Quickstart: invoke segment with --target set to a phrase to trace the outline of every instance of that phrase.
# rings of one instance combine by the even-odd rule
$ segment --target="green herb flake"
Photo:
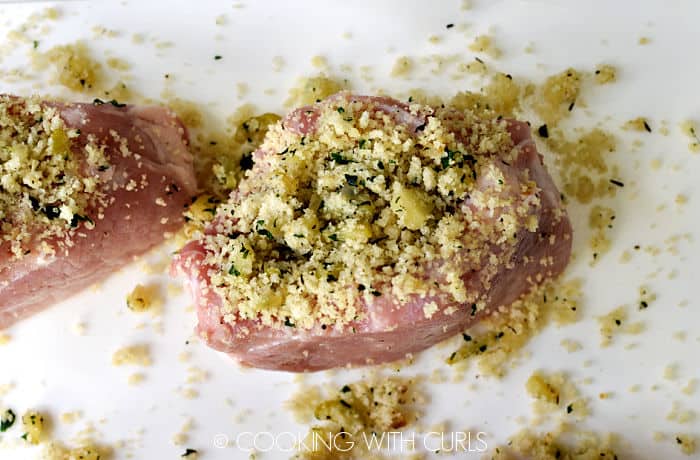
[[[334,152],[332,153],[331,154],[331,159],[337,163],[337,164],[342,165],[348,164],[352,162],[352,160],[350,160],[342,156],[342,154],[338,152]]]
[[[14,423],[16,419],[16,415],[11,409],[7,409],[5,412],[0,415],[0,432],[4,432],[11,427]]]
[[[266,237],[267,239],[271,240],[275,239],[274,238],[270,231],[266,229],[262,228],[259,228],[257,231],[258,234]]]

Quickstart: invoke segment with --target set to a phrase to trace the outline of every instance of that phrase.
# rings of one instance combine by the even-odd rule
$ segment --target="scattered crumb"
[[[486,54],[495,59],[499,58],[502,54],[501,50],[496,47],[491,36],[485,35],[481,35],[476,37],[473,43],[469,47],[470,50],[475,52],[482,53]]]
[[[66,412],[61,414],[59,419],[63,423],[68,424],[72,424],[82,417],[82,412],[80,411],[73,411],[69,412]]]
[[[560,343],[560,344],[567,352],[572,353],[578,351],[582,349],[582,345],[577,341],[570,339],[562,339]]]
[[[691,139],[691,141],[688,147],[690,151],[696,153],[700,152],[700,138],[698,135],[695,122],[691,120],[684,120],[680,125],[681,130],[685,135]]]
[[[675,441],[679,448],[682,453],[686,455],[693,455],[696,451],[696,445],[697,441],[695,437],[691,435],[687,434],[677,434],[675,437]]]
[[[606,84],[615,82],[617,78],[617,69],[610,65],[601,65],[596,68],[595,73],[595,79],[596,83],[601,84]]]
[[[406,78],[410,73],[413,67],[413,62],[411,58],[404,56],[397,58],[396,62],[395,62],[391,72],[391,76],[394,77]]]
[[[620,333],[633,334],[638,334],[642,332],[644,328],[643,322],[628,323],[628,316],[627,309],[623,306],[615,309],[605,315],[598,317],[601,337],[601,346],[605,347],[611,344],[615,336]]]
[[[162,305],[162,299],[159,292],[160,288],[157,284],[153,284],[147,285],[137,284],[133,290],[127,295],[126,302],[128,309],[134,312],[141,313],[150,310],[154,307],[158,307]]]
[[[112,364],[115,366],[129,365],[150,366],[152,363],[150,355],[150,350],[148,345],[134,345],[130,346],[127,346],[117,350],[112,357]]]
[[[666,415],[666,420],[678,423],[679,424],[686,424],[692,422],[696,419],[696,414],[693,410],[687,409],[682,408],[678,401],[674,401],[672,405],[672,410]]]
[[[663,375],[664,379],[669,380],[676,380],[678,376],[678,365],[674,363],[675,364],[670,364],[665,367]]]
[[[145,379],[145,375],[141,373],[132,373],[128,378],[128,384],[132,386],[134,386],[138,385],[144,381]]]
[[[651,133],[652,131],[651,127],[647,119],[643,117],[639,117],[628,121],[623,125],[623,129],[628,130],[640,131],[641,132],[645,131]]]

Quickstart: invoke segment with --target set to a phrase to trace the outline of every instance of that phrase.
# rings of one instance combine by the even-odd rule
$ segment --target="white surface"
[[[445,95],[478,87],[476,81],[458,81],[423,70],[419,81],[392,81],[388,76],[396,57],[458,52],[470,56],[467,37],[456,29],[445,30],[446,23],[470,24],[470,36],[491,30],[505,56],[494,65],[514,75],[538,78],[569,66],[592,69],[599,62],[610,62],[620,67],[619,83],[599,89],[587,96],[589,116],[579,114],[581,126],[609,117],[613,128],[638,115],[648,116],[654,128],[667,119],[672,135],[646,134],[640,152],[630,152],[630,136],[615,155],[626,185],[612,205],[617,211],[613,248],[593,270],[588,266],[586,208],[571,204],[577,256],[568,273],[586,278],[585,320],[571,327],[547,329],[528,346],[532,356],[501,381],[469,375],[464,381],[477,384],[478,391],[470,390],[467,383],[430,385],[433,403],[425,422],[449,421],[452,429],[471,428],[487,432],[486,441],[492,447],[519,429],[514,417],[529,414],[530,399],[524,394],[523,383],[534,369],[565,370],[578,381],[591,376],[593,384],[579,386],[591,400],[593,415],[583,426],[619,432],[631,443],[625,453],[634,458],[683,458],[673,441],[653,442],[652,431],[700,433],[697,420],[683,426],[664,420],[674,400],[700,411],[700,392],[688,397],[678,390],[691,378],[699,378],[700,318],[697,301],[698,224],[700,205],[696,180],[700,156],[690,154],[676,124],[684,118],[700,119],[697,91],[700,67],[694,48],[700,41],[700,3],[688,1],[658,2],[650,1],[620,2],[476,1],[472,11],[460,11],[460,2],[386,1],[243,2],[243,8],[233,8],[231,2],[130,1],[116,3],[61,3],[62,18],[51,25],[50,35],[37,38],[45,51],[51,44],[86,39],[93,50],[108,50],[132,63],[133,85],[150,97],[159,97],[165,72],[175,76],[174,87],[183,98],[203,102],[221,121],[243,102],[252,102],[262,110],[281,112],[286,92],[299,76],[314,74],[309,58],[319,54],[327,57],[338,76],[340,64],[352,64],[355,72],[347,76],[362,93],[382,88],[393,94],[414,86]],[[195,341],[185,346],[196,320],[184,295],[167,300],[162,335],[149,326],[136,330],[137,323],[158,321],[126,311],[123,298],[136,282],[159,281],[165,288],[167,276],[145,275],[137,265],[105,281],[97,291],[87,292],[11,328],[12,342],[0,348],[0,383],[13,382],[17,387],[1,400],[19,412],[34,407],[56,414],[79,409],[85,416],[74,428],[60,423],[55,435],[68,438],[88,420],[94,420],[104,442],[130,440],[117,459],[130,452],[137,458],[178,458],[186,446],[200,450],[203,460],[248,458],[238,447],[214,448],[217,433],[233,438],[242,431],[303,432],[280,407],[295,386],[291,374],[245,370]],[[600,349],[596,317],[624,303],[632,307],[632,319],[645,321],[648,330],[641,336],[624,336],[608,349]],[[145,370],[113,367],[110,363],[113,350],[138,342],[151,344],[155,363]],[[689,231],[692,241],[680,243],[678,255],[638,253],[630,263],[619,264],[620,253],[636,244],[666,247],[667,237]],[[0,4],[0,37],[32,11],[40,10],[51,3]],[[194,364],[210,373],[209,381],[195,386],[200,397],[186,400],[177,391],[186,386],[186,369]],[[408,372],[432,373],[450,349],[429,350]],[[659,297],[648,311],[636,313],[637,288],[647,282]],[[184,446],[176,447],[170,440],[190,415],[196,424]],[[28,64],[25,48],[0,63],[3,70]],[[361,374],[362,370],[313,376],[319,380],[345,382]],[[93,26],[103,26],[119,32],[117,39],[93,39]],[[586,347],[570,355],[559,344],[562,338],[579,339]],[[0,92],[31,93],[31,84],[0,84]],[[33,458],[35,451],[5,449],[0,458]],[[127,376],[136,371],[145,373],[147,380],[136,388],[127,385]],[[373,64],[374,84],[359,79],[359,66]],[[665,366],[677,362],[679,379],[672,381],[662,379]],[[236,82],[247,82],[251,90],[243,100],[236,97]],[[131,40],[132,33],[145,33],[147,43],[136,47]],[[285,63],[281,72],[273,72],[272,57],[283,56]],[[72,330],[76,322],[86,323],[86,335],[78,336]],[[193,354],[189,363],[178,362],[177,355],[185,349]],[[672,201],[679,192],[690,198],[681,208]],[[288,454],[272,451],[257,458],[288,458]],[[598,401],[600,391],[614,391],[612,400]],[[671,338],[676,330],[688,333],[684,343]],[[652,158],[663,159],[660,171],[648,167]],[[444,39],[439,46],[428,43],[430,34]],[[153,42],[172,42],[174,46],[157,50]],[[225,14],[225,26],[215,26],[215,17]],[[640,36],[651,37],[650,45],[637,45]],[[643,385],[639,394],[626,391],[633,384]],[[6,440],[20,435],[17,428],[1,437]],[[521,51],[531,41],[535,54]],[[41,92],[59,94],[58,88],[45,88]]]

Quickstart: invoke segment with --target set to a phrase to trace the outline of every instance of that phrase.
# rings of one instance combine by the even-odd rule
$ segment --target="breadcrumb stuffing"
[[[71,448],[58,441],[52,441],[46,444],[42,450],[41,455],[41,460],[103,460],[111,457],[108,457],[113,450],[106,446],[99,446],[88,440],[80,441],[79,446]]]
[[[87,214],[88,208],[101,202],[103,195],[99,187],[101,182],[97,172],[110,165],[104,154],[104,148],[91,143],[86,146],[85,165],[72,150],[74,139],[80,135],[78,130],[67,128],[56,107],[42,103],[36,98],[23,99],[0,95],[0,198],[0,239],[9,243],[14,257],[20,258],[35,250],[44,255],[54,254],[58,249],[72,246],[72,239],[79,227],[92,228],[95,222]]]
[[[53,66],[54,72],[54,78],[56,82],[74,91],[81,92],[91,92],[104,86],[103,66],[92,57],[84,41],[79,41],[73,44],[57,46],[35,59],[35,64],[41,69],[49,65]]]
[[[557,133],[550,135],[546,142],[552,151],[555,164],[559,171],[563,185],[563,192],[567,198],[571,198],[586,205],[595,199],[615,196],[620,186],[614,183],[610,179],[616,180],[617,173],[616,168],[610,168],[610,158],[617,148],[617,142],[613,135],[598,128],[594,128],[572,141]]]
[[[299,459],[330,460],[340,458],[363,458],[371,444],[359,441],[361,436],[370,437],[378,442],[384,432],[395,432],[407,427],[417,419],[419,410],[426,401],[418,381],[414,379],[374,375],[364,380],[344,385],[336,389],[324,392],[316,386],[298,393],[287,405],[288,408],[302,411],[294,416],[299,420],[308,421],[311,412],[316,421],[305,438],[304,446],[294,458]],[[325,444],[320,440],[328,441],[329,436],[337,441]]]
[[[611,434],[605,436],[601,436],[594,433],[581,431],[573,431],[573,441],[567,431],[551,432],[540,435],[527,430],[523,430],[509,440],[508,446],[497,447],[489,459],[494,460],[513,460],[525,458],[529,460],[595,460],[608,459],[612,460],[620,458],[616,452],[616,436]]]
[[[449,356],[447,362],[460,368],[472,360],[476,360],[481,374],[500,377],[505,374],[509,366],[513,366],[520,350],[528,343],[531,338],[549,324],[553,323],[558,325],[571,324],[580,318],[581,280],[575,279],[568,281],[548,281],[508,307],[503,311],[483,320],[473,331],[467,329],[462,336],[463,345]]]
[[[299,109],[287,123],[304,122],[302,117],[314,112],[318,124],[313,133],[301,134],[275,123],[261,148],[266,157],[256,159],[256,169],[239,185],[240,199],[217,207],[216,234],[204,234],[200,240],[208,253],[204,263],[213,268],[211,275],[212,290],[223,299],[224,321],[231,324],[252,318],[275,328],[345,327],[364,318],[357,304],[358,293],[367,301],[386,295],[400,303],[413,296],[437,295],[431,282],[426,281],[421,268],[424,258],[444,260],[435,276],[445,280],[440,290],[452,297],[446,300],[463,304],[469,300],[464,284],[458,277],[467,262],[479,264],[485,247],[495,243],[503,249],[493,263],[507,258],[517,231],[535,231],[529,218],[539,201],[530,198],[534,185],[518,186],[517,195],[535,207],[513,206],[512,198],[503,199],[499,191],[513,186],[497,168],[489,167],[489,155],[513,156],[513,143],[503,120],[478,118],[473,112],[411,105],[404,117],[413,117],[421,128],[412,134],[405,121],[397,122],[380,103],[341,94],[312,109]],[[471,193],[473,206],[494,208],[504,217],[492,225],[481,225],[469,239],[463,237],[469,216],[452,210]],[[478,176],[500,181],[500,187],[472,192]],[[471,126],[472,136],[459,140],[455,134],[464,124]],[[427,316],[436,311],[428,308]]]
[[[539,89],[539,97],[535,99],[534,108],[537,114],[547,125],[554,126],[571,112],[579,97],[582,83],[582,77],[581,73],[571,67],[562,72],[548,77],[544,83]]]

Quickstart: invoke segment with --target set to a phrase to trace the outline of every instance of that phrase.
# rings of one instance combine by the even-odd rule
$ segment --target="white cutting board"
[[[133,86],[148,96],[158,98],[166,72],[174,76],[173,88],[184,98],[210,104],[209,109],[222,119],[244,102],[252,102],[261,110],[282,113],[287,90],[299,76],[316,73],[309,60],[316,55],[325,56],[336,72],[341,64],[352,64],[355,71],[347,76],[358,91],[369,93],[381,88],[392,94],[417,87],[443,95],[478,87],[477,81],[456,81],[423,69],[415,81],[394,81],[388,76],[397,57],[470,52],[459,24],[469,24],[469,36],[490,31],[505,54],[494,65],[514,75],[537,79],[569,66],[591,69],[602,61],[620,67],[619,82],[587,96],[589,116],[579,115],[584,127],[607,117],[615,129],[625,120],[644,115],[658,128],[660,120],[668,120],[671,135],[650,134],[638,152],[631,152],[627,141],[616,155],[622,166],[620,176],[627,184],[612,205],[617,211],[612,250],[592,269],[588,264],[586,209],[573,203],[570,210],[576,230],[575,247],[578,254],[568,274],[586,278],[584,320],[570,327],[547,329],[527,346],[532,356],[502,380],[479,378],[472,370],[461,384],[427,384],[433,401],[424,422],[450,421],[450,428],[483,430],[488,446],[494,447],[520,428],[514,418],[531,414],[523,383],[535,369],[568,371],[578,383],[590,376],[594,383],[579,386],[591,400],[592,415],[582,427],[618,432],[628,440],[627,458],[684,458],[671,439],[655,443],[652,432],[700,434],[698,421],[683,425],[664,420],[674,400],[700,411],[700,391],[689,397],[678,390],[691,378],[700,378],[700,313],[697,300],[698,240],[700,155],[690,153],[677,125],[684,118],[700,119],[699,1],[475,1],[472,10],[462,10],[460,1],[242,1],[239,8],[230,1],[128,1],[114,2],[0,2],[0,40],[30,14],[56,4],[63,16],[50,24],[50,34],[38,37],[40,49],[84,38],[92,50],[108,50],[132,63]],[[216,448],[216,444],[244,432],[304,432],[281,407],[295,387],[292,374],[241,369],[227,358],[190,339],[195,320],[186,295],[170,296],[164,308],[161,333],[135,325],[155,321],[126,311],[124,298],[136,282],[169,282],[167,275],[145,275],[138,263],[104,281],[97,290],[85,292],[10,329],[11,342],[0,347],[0,382],[16,385],[1,401],[18,412],[37,407],[54,415],[80,409],[84,417],[73,426],[57,422],[55,437],[68,438],[89,421],[94,421],[101,441],[110,444],[126,439],[129,446],[117,452],[114,458],[178,458],[186,447],[198,449],[205,460],[249,458],[241,447]],[[600,349],[596,317],[622,304],[635,305],[641,283],[649,284],[659,296],[651,309],[631,317],[644,320],[648,330],[640,336],[624,336],[609,348]],[[111,355],[118,347],[144,342],[151,345],[155,364],[145,369],[112,367]],[[679,254],[637,255],[630,263],[620,264],[620,253],[636,244],[664,246],[669,236],[690,232],[692,240],[679,244]],[[431,373],[450,350],[434,348],[402,373]],[[363,374],[361,370],[315,375],[312,380],[345,383]],[[18,66],[32,72],[24,49],[0,62],[3,71]],[[37,450],[1,447],[0,459],[35,458]],[[204,384],[186,385],[187,368],[194,365],[211,374]],[[184,446],[174,446],[171,440],[189,416],[195,423]],[[0,92],[32,93],[32,84],[0,82]],[[569,355],[559,344],[564,337],[584,343],[584,350]],[[95,25],[119,32],[114,39],[93,39]],[[664,368],[671,363],[678,364],[678,380],[663,380]],[[127,377],[138,370],[147,377],[140,386],[128,386]],[[361,65],[373,65],[372,83],[360,79]],[[193,387],[200,393],[195,399],[184,399],[178,389]],[[257,455],[264,459],[288,458],[280,449]],[[239,99],[236,84],[243,81],[250,89]],[[690,198],[682,207],[673,202],[679,192]],[[283,57],[282,71],[272,71],[275,56]],[[133,44],[133,33],[145,34],[145,44]],[[186,364],[177,359],[185,349],[193,355]],[[2,436],[6,441],[21,435],[18,428]],[[614,392],[612,399],[598,401],[599,392]],[[85,323],[85,335],[75,334],[76,323]],[[650,169],[649,161],[662,159],[661,169]],[[684,342],[672,338],[678,330],[688,334]],[[627,392],[632,384],[642,384],[641,393]],[[61,94],[58,88],[44,87],[42,93]],[[438,46],[429,42],[431,34],[442,37]],[[637,44],[642,35],[652,39],[647,46]],[[522,51],[531,42],[535,53]],[[458,458],[480,458],[472,452]]]

